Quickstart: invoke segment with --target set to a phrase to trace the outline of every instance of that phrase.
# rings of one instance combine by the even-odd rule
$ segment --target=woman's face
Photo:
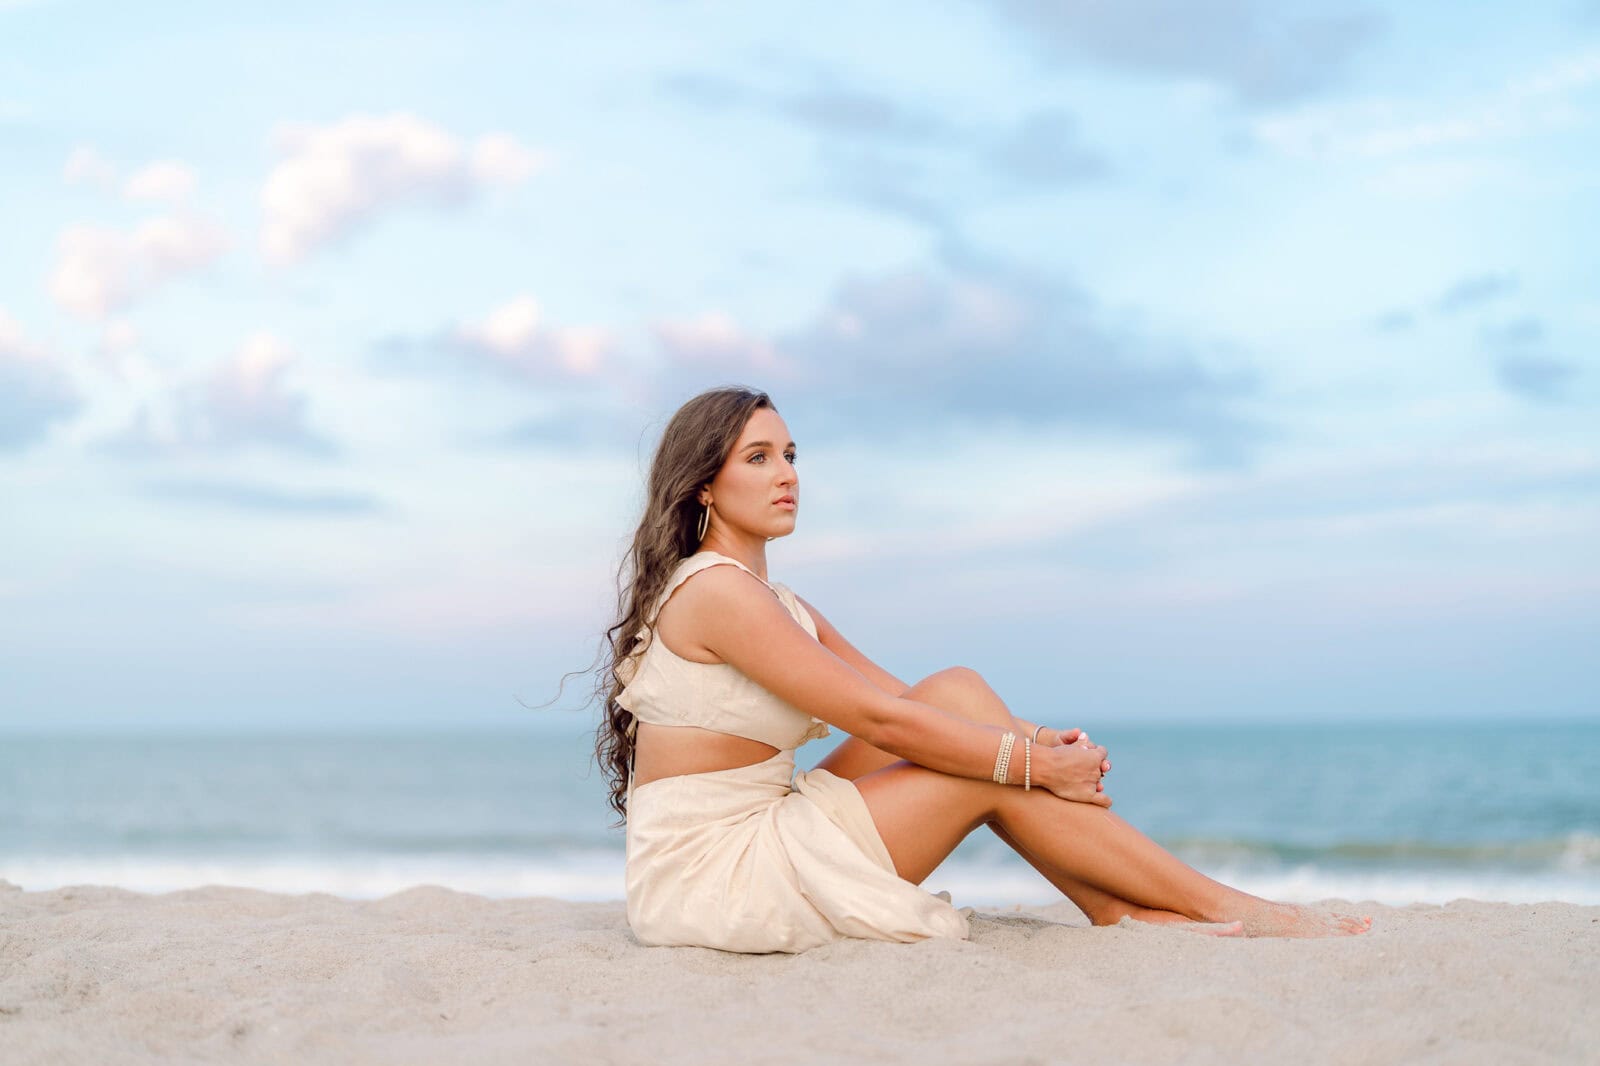
[[[711,501],[711,520],[705,541],[760,541],[794,532],[798,503],[798,476],[795,466],[795,447],[784,420],[770,408],[757,408],[750,417],[722,467],[707,488],[700,491],[698,499],[701,504]]]

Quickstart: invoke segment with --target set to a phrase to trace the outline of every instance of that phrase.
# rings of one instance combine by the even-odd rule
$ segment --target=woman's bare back
[[[636,787],[660,778],[713,771],[754,764],[775,755],[779,749],[763,742],[693,726],[666,726],[640,721],[637,729],[634,762],[634,783]]]
[[[666,726],[640,721],[635,739],[634,782],[636,787],[661,778],[747,766],[764,760],[778,753],[777,747],[752,739],[693,726]],[[656,615],[655,636],[676,658],[712,666],[724,662],[695,637],[696,592],[692,577],[672,593]]]

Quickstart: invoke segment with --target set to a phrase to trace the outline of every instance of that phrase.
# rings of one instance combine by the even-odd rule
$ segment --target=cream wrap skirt
[[[658,779],[630,788],[626,829],[627,920],[638,939],[646,945],[695,945],[739,952],[798,952],[845,937],[908,942],[936,936],[967,939],[968,919],[944,899],[900,878],[856,785],[821,768],[795,774],[794,749],[785,749],[751,766]]]

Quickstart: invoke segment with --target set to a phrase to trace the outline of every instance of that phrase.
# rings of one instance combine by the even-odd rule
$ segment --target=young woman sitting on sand
[[[967,937],[967,919],[949,900],[917,887],[972,830],[987,825],[1100,926],[1128,918],[1218,935],[1317,936],[1362,933],[1371,921],[1253,897],[1201,875],[1112,813],[1101,779],[1111,766],[1106,751],[1077,728],[1060,731],[1018,718],[976,671],[952,666],[908,686],[859,652],[810,604],[767,576],[766,543],[794,532],[800,495],[794,440],[765,393],[725,387],[698,394],[672,416],[652,461],[645,510],[626,561],[617,622],[607,630],[611,653],[598,674],[606,712],[597,733],[597,755],[611,786],[611,805],[626,820],[626,916],[637,938],[650,945],[696,945],[743,952],[798,951],[846,936],[911,942],[929,936]],[[813,770],[795,773],[794,749],[834,726],[851,735]]]

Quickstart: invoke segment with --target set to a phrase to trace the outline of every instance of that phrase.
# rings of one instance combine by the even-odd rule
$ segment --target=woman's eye
[[[790,464],[794,464],[797,460],[797,456],[795,452],[791,452],[786,454],[786,458]]]

